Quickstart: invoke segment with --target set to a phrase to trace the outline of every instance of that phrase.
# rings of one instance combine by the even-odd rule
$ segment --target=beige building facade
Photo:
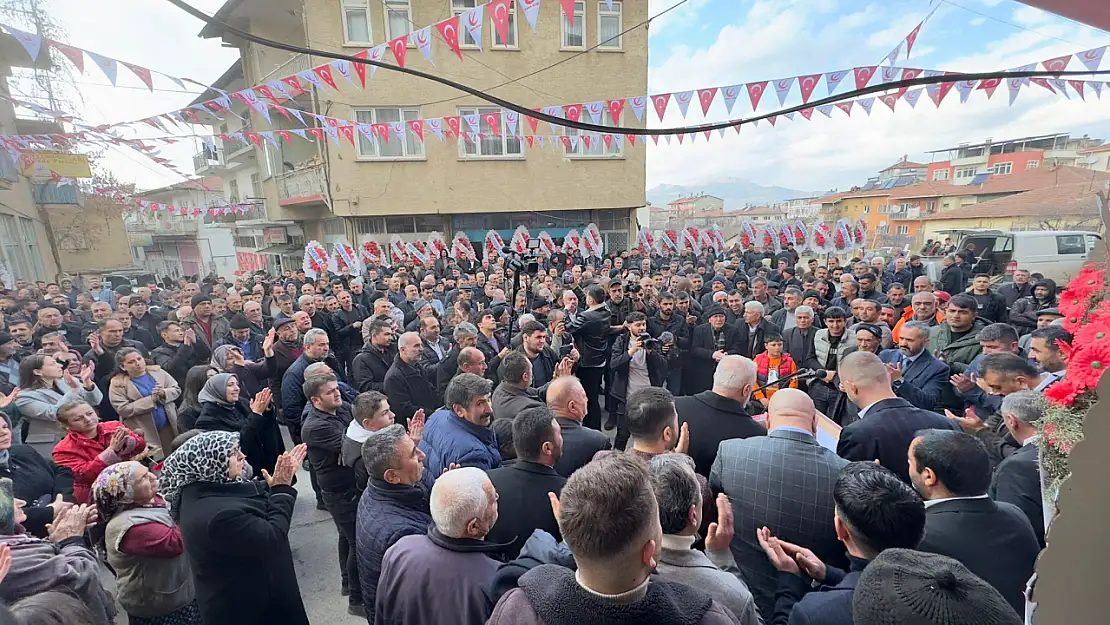
[[[410,129],[402,140],[391,133],[388,142],[356,136],[354,147],[345,138],[308,141],[293,134],[292,141],[265,142],[259,151],[259,182],[269,220],[297,224],[305,238],[328,244],[339,240],[387,242],[393,233],[412,240],[437,231],[448,237],[461,230],[478,243],[491,228],[509,236],[518,225],[527,225],[534,235],[544,229],[555,237],[596,222],[610,249],[628,247],[636,229],[635,211],[645,205],[645,145],[616,141],[608,147],[596,136],[588,149],[581,140],[569,151],[551,136],[577,133],[540,122],[534,134],[544,135],[544,147],[529,147],[522,136],[533,132],[522,116],[517,129],[510,129],[503,117],[497,130],[483,123],[481,140],[440,138],[426,129],[422,143]],[[647,19],[647,2],[614,0],[611,11],[604,0],[579,0],[573,25],[568,22],[557,2],[543,2],[534,34],[521,7],[514,4],[506,42],[499,39],[487,13],[480,45],[463,34],[461,63],[433,27],[433,67],[410,41],[405,66],[468,85],[529,108],[603,101],[647,93],[647,27],[614,36]],[[475,7],[476,0],[229,0],[216,17],[264,38],[353,55]],[[500,107],[445,85],[386,69],[368,70],[365,89],[333,72],[338,90],[316,88],[301,80],[307,91],[282,105],[354,123],[386,123],[502,112]],[[225,42],[240,46],[245,84],[258,86],[328,63],[329,59],[286,53],[224,35]],[[300,123],[270,109],[271,124],[256,112],[249,117],[254,131],[304,129]],[[644,126],[626,105],[618,123],[622,126]],[[387,50],[381,62],[396,64],[394,54]],[[209,26],[201,36],[220,37],[221,33]],[[607,106],[601,123],[614,125]],[[320,124],[305,114],[310,126]]]

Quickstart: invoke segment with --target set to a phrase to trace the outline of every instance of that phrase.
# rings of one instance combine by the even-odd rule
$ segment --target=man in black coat
[[[1039,449],[1036,443],[1038,432],[1033,424],[1044,416],[1046,403],[1040,393],[1029,389],[1009,394],[1003,399],[1000,413],[1006,428],[1021,447],[1003,460],[996,468],[992,477],[989,493],[993,501],[1010,503],[1021,509],[1030,522],[1042,548],[1045,546],[1043,504],[1039,468]]]
[[[429,383],[423,370],[419,365],[422,348],[422,344],[419,335],[413,331],[401,335],[398,344],[398,355],[385,377],[385,393],[389,400],[398,422],[406,425],[420,410],[429,415],[442,406],[442,398],[438,397],[435,386]]]
[[[418,330],[422,343],[421,364],[434,372],[438,364],[446,358],[451,348],[450,341],[440,334],[441,326],[439,319],[434,316],[420,318],[418,325]]]
[[[726,324],[726,315],[724,309],[714,304],[706,310],[707,323],[694,328],[691,344],[690,356],[684,377],[684,390],[688,395],[697,394],[710,388],[712,378],[718,362],[727,355],[743,353],[740,333],[735,326]]]
[[[852,403],[859,408],[859,420],[848,425],[841,432],[837,448],[838,455],[850,461],[877,460],[908,483],[910,478],[907,456],[907,451],[917,432],[926,429],[959,430],[959,425],[943,416],[914,407],[910,402],[897,396],[891,387],[888,369],[877,355],[867,352],[855,352],[845,357],[838,368],[841,386]]]
[[[752,361],[741,356],[731,355],[724,357],[717,365],[713,380],[713,389],[695,395],[674,398],[680,425],[687,422],[691,433],[688,453],[694,460],[696,473],[708,477],[721,442],[730,439],[740,439],[766,435],[766,428],[752,419],[746,408],[755,384],[756,368]]]
[[[586,299],[587,309],[578,313],[566,326],[566,331],[574,338],[580,357],[576,374],[581,381],[589,399],[589,405],[585,425],[599,431],[602,425],[600,404],[598,398],[609,355],[608,335],[611,331],[609,310],[605,304],[605,290],[595,284],[586,288]]]
[[[352,295],[349,291],[340,291],[337,297],[340,307],[332,314],[331,323],[335,340],[335,351],[346,372],[351,361],[362,346],[362,334],[361,327],[368,314],[362,306],[353,302]],[[352,377],[348,372],[348,380]]]
[[[563,444],[560,427],[550,409],[544,406],[523,410],[513,418],[513,443],[517,456],[517,462],[486,472],[499,497],[498,507],[501,512],[485,540],[495,543],[512,543],[504,552],[506,559],[516,558],[524,544],[536,529],[541,529],[552,535],[556,541],[561,540],[558,524],[552,512],[548,492],[559,494],[566,481],[553,467],[561,456]]]
[[[898,348],[880,352],[879,357],[887,365],[895,394],[919,408],[932,411],[951,375],[950,369],[947,364],[933,356],[927,348],[930,332],[927,324],[915,321],[904,323],[900,332]]]
[[[794,309],[795,326],[784,331],[782,335],[785,353],[790,354],[799,369],[810,369],[815,370],[823,368],[817,359],[814,344],[814,338],[818,329],[814,326],[815,313],[812,307],[802,304]]]
[[[682,394],[682,368],[690,347],[690,335],[692,328],[688,323],[686,316],[676,309],[676,299],[674,295],[668,292],[661,292],[658,297],[658,313],[648,319],[648,332],[654,337],[659,339],[664,332],[670,332],[674,339],[674,344],[669,355],[667,387],[676,397]]]
[[[351,365],[352,383],[359,392],[376,391],[385,393],[385,377],[397,355],[397,351],[394,341],[394,334],[393,327],[389,322],[374,320],[368,328],[369,340],[364,346],[354,357]]]
[[[998,591],[1018,613],[1024,613],[1026,585],[1032,574],[1041,547],[1025,513],[1012,504],[994,501],[987,496],[990,483],[990,459],[984,445],[976,438],[963,432],[943,431],[928,431],[913,439],[909,452],[911,482],[926,501],[926,531],[918,550],[944,555],[956,559]]]
[[[208,363],[210,356],[204,343],[197,341],[196,333],[191,330],[184,330],[180,324],[174,321],[163,321],[158,324],[158,329],[162,344],[151,352],[152,357],[156,364],[169,373],[173,378],[181,383],[185,380],[189,369],[194,366]]]
[[[591,461],[598,451],[610,449],[612,446],[608,436],[598,430],[584,427],[582,423],[587,413],[588,399],[581,383],[575,376],[563,376],[554,380],[547,390],[547,402],[554,414],[561,431],[562,446],[561,455],[555,462],[554,467],[558,474],[567,478],[575,471]]]
[[[769,321],[765,317],[765,309],[763,305],[754,300],[745,303],[742,321],[736,324],[738,331],[740,346],[740,355],[753,359],[759,354],[765,351],[765,336],[779,334],[779,330]]]

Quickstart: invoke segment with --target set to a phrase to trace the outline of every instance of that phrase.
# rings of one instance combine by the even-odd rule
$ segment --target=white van
[[[1061,285],[1067,284],[1091,259],[1092,251],[1103,238],[1100,234],[1088,231],[1006,231],[986,229],[942,230],[935,234],[957,240],[957,250],[966,249],[969,242],[973,244],[978,260],[974,265],[975,273],[987,273],[1004,281],[1011,281],[1013,272],[1019,268],[1027,270],[1031,273],[1039,273]],[[939,257],[925,259],[929,276],[937,281],[943,266]]]

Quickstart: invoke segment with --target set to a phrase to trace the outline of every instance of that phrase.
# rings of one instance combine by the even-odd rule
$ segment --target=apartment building
[[[1055,166],[1082,166],[1088,159],[1086,150],[1102,145],[1102,140],[1092,139],[1087,136],[1073,137],[1067,133],[1054,134],[1006,140],[995,140],[990,138],[979,144],[962,144],[956,147],[929,152],[936,160],[928,165],[926,180],[930,182],[948,182],[954,185],[980,184],[989,176],[1005,176],[1040,167]]]
[[[668,203],[668,208],[678,215],[688,217],[694,216],[698,213],[710,211],[723,211],[725,202],[722,198],[702,193],[697,195],[687,197],[679,198]]]
[[[429,130],[422,139],[411,132],[372,141],[356,132],[353,140],[309,140],[292,133],[290,141],[265,141],[249,147],[216,139],[197,164],[223,178],[229,199],[237,186],[240,201],[248,191],[274,237],[258,241],[257,252],[266,256],[272,269],[300,263],[297,248],[310,238],[328,244],[341,240],[387,242],[392,234],[421,239],[433,231],[449,237],[459,231],[479,243],[492,228],[508,240],[519,224],[557,237],[596,222],[609,248],[626,248],[634,235],[636,210],[646,205],[644,143],[575,141],[571,148],[530,145],[520,137],[532,133],[523,117],[515,130],[501,116],[498,129],[483,122],[481,140],[438,138]],[[574,4],[574,21],[567,20],[558,2],[543,2],[534,33],[517,2],[511,6],[507,39],[502,41],[487,13],[480,43],[464,31],[460,39],[461,63],[433,27],[433,65],[426,60],[410,36],[405,66],[460,82],[530,108],[604,101],[647,93],[647,27],[623,31],[647,19],[647,2],[580,0]],[[476,7],[478,0],[229,0],[216,14],[219,19],[260,36],[292,44],[355,55]],[[501,108],[450,87],[391,70],[368,68],[364,90],[355,75],[348,81],[335,74],[335,89],[314,87],[306,80],[282,106],[351,123],[384,124],[462,115],[501,113]],[[208,26],[200,34],[240,48],[244,86],[265,85],[329,62],[326,58],[284,52],[247,42]],[[270,110],[270,119],[241,107],[254,132],[305,130],[299,121]],[[209,120],[215,135],[242,132],[233,116]],[[535,134],[578,136],[577,131],[539,123]],[[643,125],[626,107],[618,125]],[[283,229],[286,243],[264,246]],[[309,115],[301,115],[309,127],[321,125]],[[606,107],[602,123],[613,125],[612,115]],[[393,53],[387,51],[381,61],[396,64]]]

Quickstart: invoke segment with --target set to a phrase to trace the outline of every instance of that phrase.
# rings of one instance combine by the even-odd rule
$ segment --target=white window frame
[[[586,48],[588,37],[588,32],[587,23],[585,18],[586,10],[586,2],[583,0],[577,0],[575,4],[574,13],[574,25],[581,24],[582,33],[581,38],[582,42],[581,45],[575,46],[567,44],[568,27],[570,26],[565,15],[560,11],[561,33],[560,50],[582,50]]]
[[[499,35],[497,32],[491,17],[490,20],[491,44],[491,49],[504,50],[519,50],[518,25],[516,1],[510,0],[509,27],[509,35],[510,41],[506,43],[498,43]]]
[[[902,236],[909,235],[909,224],[900,224],[896,226],[896,234]]]
[[[523,139],[518,137],[510,139],[507,134],[507,124],[502,116],[500,120],[500,136],[488,136],[485,140],[479,139],[477,143],[471,144],[466,135],[472,131],[463,116],[477,114],[481,116],[491,113],[502,115],[502,109],[498,107],[460,107],[458,111],[461,126],[460,130],[463,134],[458,143],[458,160],[524,160]],[[486,145],[485,141],[497,141],[498,139],[501,143],[502,154],[482,154],[482,149]],[[510,150],[515,140],[516,151],[510,154]],[[474,145],[476,151],[470,152],[468,145]]]
[[[479,46],[477,42],[473,42],[471,38],[468,30],[462,22],[464,14],[470,9],[482,4],[482,0],[448,0],[449,5],[452,15],[456,15],[460,17],[459,30],[459,45],[460,49],[464,49],[478,50]]]
[[[340,4],[343,33],[344,46],[367,46],[373,44],[373,34],[370,5],[370,0],[341,0]],[[366,40],[351,39],[349,36],[348,11],[359,11],[363,11],[366,22]]]
[[[952,171],[948,168],[934,170],[933,181],[947,181],[950,177]]]
[[[606,148],[601,133],[582,133],[575,129],[564,126],[563,131],[564,136],[579,136],[578,145],[569,149],[564,148],[564,156],[569,159],[604,160],[624,158],[624,139],[622,138],[619,143],[614,135],[613,147]],[[607,107],[603,112],[601,124],[608,126],[616,126]],[[582,139],[582,134],[591,134],[591,140],[596,142],[587,150]]]
[[[412,136],[408,125],[409,121],[420,119],[420,109],[415,107],[385,106],[378,107],[359,107],[354,109],[355,119],[360,123],[382,123],[391,124],[400,121],[405,123],[405,138],[401,143],[402,155],[381,155],[380,146],[383,139],[376,136],[371,144],[361,133],[356,132],[356,161],[363,162],[422,161],[427,159],[425,145]],[[384,121],[378,121],[379,111],[397,111],[398,120]],[[399,139],[392,132],[392,128],[386,128],[390,134],[389,145],[394,145]],[[366,143],[372,148],[372,152],[366,149]],[[370,114],[364,118],[362,114]]]
[[[1033,169],[1038,168],[1040,164],[1040,160],[1029,160],[1027,163],[1027,169]]]
[[[597,25],[597,43],[596,50],[601,51],[623,51],[623,34],[619,34],[615,41],[611,41],[603,44],[602,35],[601,21],[603,17],[616,17],[618,21],[618,33],[623,33],[623,4],[622,0],[613,0],[613,10],[609,9],[604,0],[598,0]]]
[[[977,174],[975,166],[966,166],[955,168],[954,175],[954,179],[958,180],[974,178]]]
[[[989,171],[994,175],[1011,175],[1013,168],[1013,162],[999,162],[992,166]]]
[[[413,25],[411,0],[382,0],[385,33],[387,41],[391,41],[403,35],[411,34]],[[403,33],[393,33],[390,24],[390,12],[399,12],[404,11],[406,15],[405,22],[406,31]],[[412,45],[410,40],[407,45]]]

